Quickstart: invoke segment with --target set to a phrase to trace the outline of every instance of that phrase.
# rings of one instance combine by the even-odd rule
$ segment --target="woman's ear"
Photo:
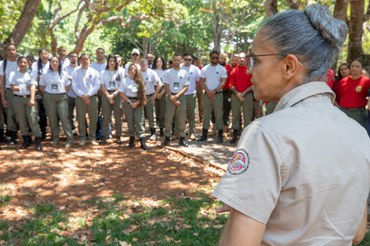
[[[289,80],[290,79],[294,76],[295,76],[299,69],[302,65],[301,63],[295,55],[291,54],[289,54],[283,59],[284,63],[284,77]]]

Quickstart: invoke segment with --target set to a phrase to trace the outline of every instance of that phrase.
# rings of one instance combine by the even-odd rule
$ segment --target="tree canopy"
[[[0,25],[0,35],[3,45],[8,42],[13,41],[18,44],[20,53],[35,54],[40,47],[44,47],[55,53],[58,47],[63,45],[69,51],[93,53],[97,47],[101,47],[112,53],[128,57],[132,48],[139,48],[143,54],[151,53],[168,58],[175,53],[189,53],[198,56],[204,56],[212,49],[223,50],[229,53],[239,52],[248,48],[260,23],[268,17],[280,11],[288,9],[302,9],[314,1],[300,0],[279,1],[275,0],[256,1],[246,0],[128,0],[81,0],[77,1],[67,0],[18,0],[10,1],[0,0],[0,14],[3,20],[7,20],[7,25]],[[317,2],[329,6],[335,16],[346,21],[350,29],[347,46],[340,59],[344,59],[348,55],[348,59],[356,57],[369,52],[370,46],[367,28],[367,22],[370,15],[369,6],[362,0],[322,0]]]

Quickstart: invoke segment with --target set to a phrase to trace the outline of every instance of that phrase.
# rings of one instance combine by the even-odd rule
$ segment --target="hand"
[[[10,106],[7,100],[5,99],[3,99],[2,102],[2,104],[4,108],[8,108]]]
[[[136,108],[138,107],[139,101],[134,102],[136,103],[130,103],[131,108],[135,109]]]
[[[158,93],[158,96],[157,94],[156,99],[160,100],[162,98],[163,94],[164,93]]]
[[[91,102],[90,97],[86,95],[82,96],[81,98],[86,105],[89,105]]]
[[[150,99],[152,103],[154,103],[158,95],[154,94],[151,98],[152,99]]]
[[[245,100],[245,99],[242,93],[238,92],[237,94],[237,98],[242,102],[246,101]]]
[[[34,99],[30,99],[28,103],[29,106],[32,107],[36,104],[35,103]]]
[[[226,204],[221,207],[216,209],[216,211],[218,214],[228,212],[230,212],[232,208],[228,205]]]
[[[216,91],[214,90],[210,91],[207,92],[208,97],[212,98],[216,95]]]

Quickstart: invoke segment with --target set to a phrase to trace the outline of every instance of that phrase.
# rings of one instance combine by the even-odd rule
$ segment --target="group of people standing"
[[[32,143],[31,135],[35,137],[36,150],[42,150],[42,140],[46,138],[46,125],[50,126],[51,140],[54,147],[59,146],[60,124],[66,136],[65,148],[70,148],[74,143],[75,120],[77,121],[80,146],[85,146],[88,140],[93,145],[104,144],[112,137],[111,130],[114,124],[116,142],[121,145],[122,127],[123,119],[127,122],[129,141],[128,147],[135,147],[135,136],[139,139],[141,148],[147,149],[145,133],[145,118],[148,122],[149,140],[155,140],[157,128],[165,146],[170,144],[172,134],[178,137],[180,146],[188,146],[186,139],[187,134],[189,140],[207,141],[212,121],[217,143],[223,143],[225,134],[229,129],[231,117],[232,136],[229,143],[235,144],[242,130],[254,119],[262,116],[262,102],[254,100],[251,78],[247,64],[247,55],[243,52],[231,56],[230,66],[227,62],[228,54],[212,51],[209,55],[210,63],[203,68],[199,59],[194,59],[191,54],[174,55],[167,70],[167,64],[163,58],[148,54],[146,58],[140,58],[140,51],[134,48],[131,53],[131,61],[123,65],[121,56],[113,55],[106,56],[104,49],[100,48],[96,49],[96,62],[91,62],[90,56],[86,54],[79,55],[73,52],[67,55],[65,47],[59,47],[57,56],[51,56],[47,50],[40,48],[37,62],[31,57],[17,56],[15,43],[6,46],[7,58],[0,63],[1,100],[0,115],[0,141],[4,140],[4,126],[6,126],[9,145],[15,145],[18,128],[23,138],[22,148],[28,148]],[[337,95],[337,103],[346,114],[365,126],[367,92],[370,87],[369,79],[362,73],[363,67],[359,60],[355,60],[350,65],[340,64],[337,79],[328,80],[329,85]],[[199,120],[202,124],[201,136],[196,140],[196,107],[199,111]],[[267,114],[272,112],[277,103],[265,101]]]
[[[150,140],[156,140],[156,127],[160,129],[159,134],[164,137],[163,146],[170,145],[171,135],[177,135],[180,146],[188,146],[186,139],[196,140],[196,108],[198,104],[200,122],[204,125],[199,141],[207,141],[211,120],[218,133],[217,143],[223,143],[224,126],[228,127],[231,108],[233,113],[239,115],[233,119],[234,132],[240,131],[240,109],[253,104],[250,77],[246,72],[246,57],[244,53],[233,57],[233,67],[226,64],[227,54],[219,54],[216,50],[210,53],[210,64],[202,68],[199,58],[193,66],[193,57],[189,54],[173,56],[167,70],[165,59],[148,54],[146,58],[140,58],[140,51],[134,48],[131,53],[131,61],[123,66],[121,57],[116,55],[106,56],[104,49],[100,48],[96,49],[96,62],[91,63],[90,55],[71,52],[67,55],[65,47],[59,47],[58,56],[50,55],[46,49],[39,49],[37,62],[30,56],[18,56],[16,44],[8,44],[6,48],[7,58],[0,62],[1,99],[0,126],[0,141],[4,140],[5,126],[9,145],[15,146],[19,129],[23,138],[22,148],[27,148],[33,143],[31,135],[33,135],[37,150],[42,150],[42,142],[46,137],[46,126],[50,127],[52,146],[59,147],[60,125],[66,137],[65,147],[70,148],[74,143],[75,120],[77,122],[80,147],[86,145],[88,139],[91,145],[98,145],[97,136],[99,136],[100,144],[106,144],[111,135],[111,129],[114,124],[116,143],[121,144],[123,119],[128,123],[129,147],[135,146],[135,136],[139,139],[141,148],[147,149],[145,133],[145,118],[149,124]],[[251,120],[250,109],[244,120],[245,127]],[[237,134],[233,135],[232,143],[236,142]]]

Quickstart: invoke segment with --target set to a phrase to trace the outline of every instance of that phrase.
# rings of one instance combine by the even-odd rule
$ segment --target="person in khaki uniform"
[[[155,137],[156,125],[155,102],[156,99],[162,86],[162,83],[159,77],[156,72],[149,68],[148,67],[148,62],[145,58],[141,58],[139,62],[141,68],[140,71],[144,81],[145,82],[146,92],[147,101],[145,106],[144,107],[145,116],[147,117],[149,125],[150,131],[150,140],[155,140],[156,136]]]
[[[169,69],[166,73],[164,79],[165,89],[167,94],[166,103],[165,128],[164,134],[165,138],[162,145],[165,146],[170,144],[170,139],[172,132],[173,120],[176,120],[179,138],[179,145],[185,147],[189,145],[185,142],[186,111],[186,98],[184,95],[188,88],[189,84],[189,80],[187,71],[181,68],[180,69],[181,56],[177,55],[173,55],[173,68]]]
[[[9,75],[9,83],[13,92],[12,106],[14,109],[15,115],[20,128],[21,133],[23,138],[23,142],[20,148],[25,149],[29,147],[33,143],[30,135],[30,127],[35,138],[36,150],[42,151],[41,137],[42,135],[40,127],[38,123],[38,108],[37,101],[35,100],[37,81],[33,79],[27,69],[28,65],[26,57],[20,56],[17,61],[19,69],[16,71],[12,71]]]
[[[198,141],[207,141],[208,129],[209,129],[212,112],[213,111],[215,116],[216,124],[218,131],[218,138],[217,142],[222,144],[223,140],[223,88],[226,82],[227,72],[225,68],[219,64],[219,53],[215,51],[210,52],[210,57],[211,63],[204,67],[201,71],[200,80],[200,84],[204,91],[203,98],[202,98],[204,118],[203,121],[203,131],[202,135]]]
[[[251,76],[247,72],[248,67],[246,65],[246,55],[243,51],[239,55],[239,65],[231,72],[230,77],[230,87],[232,92],[231,99],[232,120],[233,134],[232,139],[229,143],[236,143],[238,134],[240,131],[241,121],[240,123],[241,108],[242,110],[244,128],[250,124],[253,112],[253,96],[252,89]]]
[[[109,136],[108,132],[109,126],[112,116],[112,110],[114,114],[116,133],[116,142],[121,145],[122,123],[122,101],[119,95],[119,91],[118,89],[124,78],[124,69],[119,69],[117,59],[114,55],[109,55],[107,60],[107,64],[106,69],[102,71],[100,76],[101,84],[100,88],[103,94],[102,99],[102,108],[103,118],[102,135],[103,137],[100,143],[103,144],[107,144],[106,140]]]
[[[256,34],[248,64],[253,80],[253,89],[257,100],[279,101],[274,113],[254,121],[244,130],[238,145],[223,177],[212,195],[227,204],[217,211],[231,212],[222,234],[219,245],[349,245],[360,242],[366,233],[367,201],[370,185],[370,141],[365,130],[334,106],[334,94],[325,81],[325,75],[338,54],[346,38],[347,28],[345,22],[332,17],[328,8],[314,3],[302,11],[292,10],[279,13],[271,17]],[[292,20],[301,25],[291,25]]]
[[[149,149],[146,144],[144,122],[144,107],[146,103],[146,96],[145,83],[140,72],[138,67],[134,64],[130,64],[128,67],[128,75],[121,84],[119,88],[120,96],[123,101],[123,105],[130,136],[129,144],[129,148],[134,147],[135,133],[139,138],[141,146],[141,149],[145,150]]]
[[[98,99],[97,94],[100,88],[100,77],[98,72],[94,69],[90,67],[90,57],[86,54],[82,54],[79,59],[81,67],[80,67],[73,73],[72,78],[72,88],[77,96],[76,101],[76,109],[80,140],[79,145],[84,147],[86,143],[86,113],[88,113],[89,123],[89,140],[92,145],[99,145],[96,141],[96,134],[98,115]]]
[[[0,62],[0,75],[1,91],[0,89],[1,94],[2,104],[6,112],[6,116],[7,134],[9,138],[8,144],[13,147],[16,143],[16,137],[18,129],[17,129],[15,113],[13,107],[12,108],[13,93],[11,90],[9,78],[10,72],[17,71],[17,45],[11,43],[6,46],[6,59]]]
[[[155,108],[156,112],[157,126],[159,126],[160,130],[160,136],[162,137],[164,136],[165,118],[166,98],[166,93],[164,88],[163,79],[165,75],[167,69],[166,67],[166,63],[162,57],[156,57],[153,64],[153,68],[152,69],[156,72],[162,83],[161,82],[162,85],[158,92],[157,97],[155,101]]]
[[[68,99],[67,92],[69,88],[70,84],[67,73],[62,71],[62,67],[58,57],[53,56],[50,60],[50,70],[46,73],[41,76],[39,84],[40,85],[40,89],[44,94],[43,98],[51,129],[52,135],[53,146],[57,147],[59,143],[59,119],[62,124],[63,129],[67,139],[66,144],[66,148],[70,148],[73,144],[74,141],[70,123],[68,118],[69,114],[68,107]]]

